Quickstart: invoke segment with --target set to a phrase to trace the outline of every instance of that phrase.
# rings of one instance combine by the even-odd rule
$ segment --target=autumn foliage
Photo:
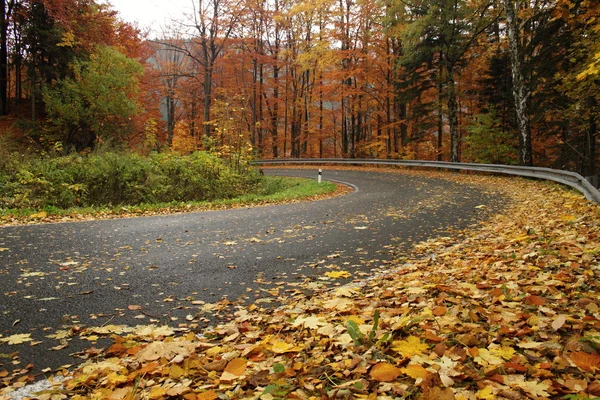
[[[100,141],[113,141],[145,153],[169,148],[182,152],[208,150],[234,157],[359,157],[441,159],[495,163],[520,163],[574,170],[588,176],[596,174],[596,151],[598,116],[598,5],[592,1],[459,0],[452,3],[440,0],[335,2],[330,0],[292,1],[206,1],[195,4],[195,12],[145,37],[109,8],[92,0],[3,0],[2,100],[5,130],[25,130],[32,146],[52,146],[59,141],[66,148],[92,147]],[[122,124],[105,132],[90,132],[90,126],[81,126],[75,135],[56,130],[60,116],[49,111],[48,102],[40,93],[59,89],[66,79],[75,79],[77,65],[88,62],[99,46],[109,47],[142,64],[146,72],[135,78],[135,98],[138,106],[134,116],[113,111]],[[106,117],[100,113],[95,124],[102,124]]]

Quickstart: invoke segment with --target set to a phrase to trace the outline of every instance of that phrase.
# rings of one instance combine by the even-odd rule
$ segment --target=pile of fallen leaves
[[[427,399],[540,399],[549,398],[586,399],[600,396],[600,207],[586,201],[583,197],[553,185],[510,179],[466,177],[503,188],[512,203],[501,215],[452,237],[439,238],[417,245],[411,260],[369,280],[312,295],[293,292],[283,307],[267,311],[259,305],[239,306],[234,320],[198,334],[165,327],[134,329],[121,326],[106,326],[81,330],[80,335],[112,337],[114,343],[99,356],[69,373],[55,375],[56,387],[36,399],[161,399],[165,398],[204,399],[296,399],[355,398],[378,399],[414,398]]]

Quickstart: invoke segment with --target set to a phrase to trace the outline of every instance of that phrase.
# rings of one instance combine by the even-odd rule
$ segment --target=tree
[[[46,84],[43,89],[43,98],[50,123],[66,145],[72,146],[78,151],[94,146],[97,140],[114,140],[120,143],[124,140],[131,126],[131,118],[139,111],[136,99],[138,84],[143,71],[142,66],[136,61],[127,57],[114,48],[99,45],[92,54],[89,60],[73,62],[72,70],[73,76],[59,79],[53,84]]]
[[[460,162],[460,143],[458,93],[456,88],[457,77],[466,61],[469,49],[476,43],[478,37],[490,26],[498,15],[487,15],[491,9],[492,1],[484,0],[476,1],[456,0],[435,0],[431,1],[421,1],[414,4],[414,13],[423,15],[413,22],[407,30],[403,41],[405,45],[405,53],[411,57],[422,52],[421,59],[432,59],[436,53],[441,70],[440,74],[442,87],[444,88],[448,115],[448,120],[450,132],[451,152],[450,158],[452,162]]]
[[[518,125],[520,144],[520,164],[526,166],[532,166],[533,164],[529,104],[531,93],[530,89],[526,87],[523,71],[524,67],[523,62],[523,52],[521,40],[520,25],[518,16],[519,12],[519,0],[504,0],[507,28],[507,34],[509,42],[509,49],[511,64],[513,94]]]
[[[14,0],[2,0],[0,3],[0,116],[7,115],[9,111],[8,102],[8,63],[9,59],[8,54],[8,36],[9,22],[15,2]]]

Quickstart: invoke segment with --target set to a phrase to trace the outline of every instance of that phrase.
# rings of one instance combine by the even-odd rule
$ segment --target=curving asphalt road
[[[401,257],[413,243],[438,235],[448,234],[447,229],[466,227],[502,206],[502,201],[479,188],[465,186],[445,180],[391,173],[325,170],[324,178],[353,184],[356,189],[353,193],[332,199],[284,205],[128,219],[7,227],[0,227],[0,335],[4,337],[26,333],[40,343],[12,345],[0,342],[0,370],[22,368],[33,362],[36,371],[78,362],[87,355],[78,352],[91,346],[101,347],[107,343],[74,339],[62,350],[49,350],[62,342],[47,337],[58,330],[108,324],[182,324],[200,330],[216,318],[228,315],[203,308],[203,302],[212,303],[225,299],[277,304],[279,294],[295,282],[315,282],[315,287],[329,282],[321,279],[327,267],[334,264],[352,272],[354,279]],[[315,170],[266,170],[270,174],[315,176]]]

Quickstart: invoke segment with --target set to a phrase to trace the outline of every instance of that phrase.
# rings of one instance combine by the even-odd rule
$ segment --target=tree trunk
[[[274,82],[273,97],[273,111],[271,119],[271,128],[272,146],[272,150],[273,158],[278,158],[278,124],[279,116],[278,118],[279,108],[279,68],[276,64],[273,68],[273,78]],[[277,63],[277,60],[274,62]]]
[[[523,73],[523,57],[518,20],[518,0],[504,0],[507,24],[507,33],[509,41],[509,48],[511,63],[511,68],[513,83],[512,87],[519,133],[520,149],[520,163],[524,166],[532,166],[533,164],[529,107],[530,90],[526,87],[525,80]]]
[[[451,153],[450,162],[460,162],[460,136],[458,120],[458,113],[459,113],[456,89],[454,78],[453,66],[446,64],[446,93],[448,110],[448,114],[450,134],[450,141]]]
[[[8,34],[8,13],[6,0],[1,0],[0,9],[0,116],[8,115],[8,50],[7,46]]]
[[[205,138],[211,137],[211,114],[210,116],[212,101],[212,64],[204,68],[204,108],[203,112],[204,124],[204,134]]]
[[[585,139],[584,167],[582,171],[584,176],[596,176],[596,145],[597,125],[595,109],[597,108],[597,103],[594,97],[589,96],[587,103],[589,111],[589,121]]]

